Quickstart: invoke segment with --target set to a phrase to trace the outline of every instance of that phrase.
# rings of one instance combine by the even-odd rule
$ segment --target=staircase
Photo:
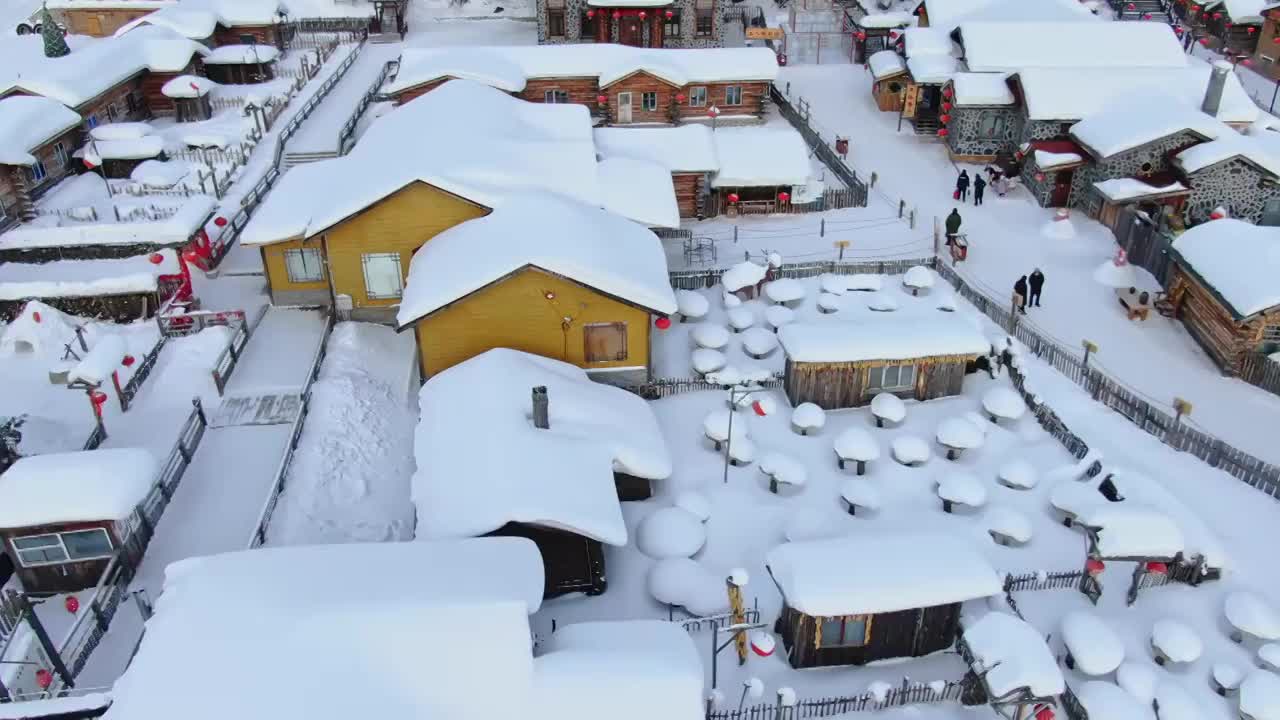
[[[1168,5],[1162,0],[1109,0],[1109,4],[1115,13],[1117,20],[1131,20],[1159,22],[1171,25],[1175,24]]]
[[[936,136],[940,125],[938,119],[932,116],[918,117],[913,119],[913,123],[915,134],[927,136]]]

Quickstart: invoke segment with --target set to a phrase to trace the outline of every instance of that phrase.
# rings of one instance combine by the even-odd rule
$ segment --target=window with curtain
[[[726,86],[725,91],[725,105],[730,106],[742,105],[742,86]]]
[[[983,116],[979,124],[978,133],[978,137],[986,139],[992,139],[1000,137],[1005,130],[1007,118],[1004,114],[994,113],[987,112]]]
[[[563,104],[569,102],[567,91],[555,89],[554,89],[544,91],[544,102],[550,104]]]
[[[681,32],[680,25],[680,15],[679,11],[673,9],[671,18],[665,18],[664,35],[669,38],[678,38]]]
[[[565,4],[564,0],[546,0],[547,14],[547,36],[559,38],[565,36]]]
[[[319,250],[305,248],[285,250],[284,256],[288,280],[293,283],[310,282],[324,280],[322,259]]]
[[[645,111],[656,111],[658,106],[657,93],[655,92],[644,92],[642,95],[642,109]]]
[[[403,287],[401,266],[399,253],[368,253],[362,255],[362,261],[367,297],[371,299],[392,299],[401,297]]]
[[[695,12],[696,16],[695,33],[696,37],[704,38],[712,36],[714,28],[713,16],[714,10],[714,0],[695,0]]]
[[[916,369],[914,364],[904,364],[900,365],[886,365],[869,368],[868,390],[878,390],[897,391],[908,390],[914,386]]]
[[[623,322],[615,323],[599,323],[584,325],[584,361],[589,362],[614,362],[626,360],[628,356],[627,343],[627,324]]]
[[[820,637],[821,648],[856,647],[864,646],[869,643],[870,615],[853,615],[847,616],[823,618],[819,627]]]
[[[689,105],[695,107],[705,106],[707,101],[707,91],[705,86],[689,87]]]

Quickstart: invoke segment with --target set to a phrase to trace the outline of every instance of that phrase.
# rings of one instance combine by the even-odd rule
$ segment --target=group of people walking
[[[988,179],[984,179],[982,175],[978,175],[971,180],[967,170],[961,170],[957,179],[953,199],[967,203],[970,189],[972,187],[975,206],[982,206],[986,188],[990,185],[994,188],[998,195],[1002,197],[1006,194],[1009,182],[1000,169],[988,166],[985,171]]]
[[[1045,279],[1041,270],[1037,266],[1030,275],[1024,275],[1014,284],[1013,293],[1013,306],[1016,311],[1025,314],[1028,305],[1040,308],[1040,300]]]

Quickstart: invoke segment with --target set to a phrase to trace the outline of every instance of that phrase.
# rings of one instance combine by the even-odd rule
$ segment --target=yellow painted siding
[[[423,374],[428,377],[493,348],[506,347],[572,363],[589,370],[624,367],[648,367],[650,314],[565,279],[528,267],[420,321],[416,328]],[[583,327],[589,323],[626,322],[628,359],[622,361],[585,363]],[[562,329],[562,317],[572,317],[567,331]],[[554,301],[546,298],[547,292],[554,293]]]
[[[400,253],[402,283],[407,276],[413,253],[435,235],[460,223],[487,214],[489,209],[416,181],[325,232],[324,245],[329,257],[329,269],[333,275],[334,292],[351,296],[354,308],[381,307],[399,304],[399,298],[381,299],[369,298],[366,293],[362,261],[363,253]]]
[[[317,239],[307,241],[295,240],[262,247],[263,262],[269,286],[273,294],[292,291],[328,291],[327,276],[316,282],[290,282],[287,272],[284,257],[285,251],[302,248],[322,250],[321,244]]]

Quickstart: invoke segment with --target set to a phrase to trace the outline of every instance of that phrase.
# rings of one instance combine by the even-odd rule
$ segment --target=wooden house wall
[[[85,561],[27,567],[22,566],[12,545],[12,538],[52,533],[101,528],[106,529],[114,546],[118,547],[120,542],[116,529],[116,521],[93,521],[75,523],[55,524],[0,530],[0,536],[4,544],[4,550],[10,557],[26,591],[33,593],[53,593],[74,592],[95,586],[110,559],[106,558]]]
[[[902,109],[907,85],[909,84],[906,73],[887,77],[875,82],[872,89],[872,93],[879,110],[886,112],[897,112]]]
[[[274,46],[278,47],[278,34],[277,27],[273,25],[250,26],[248,25],[227,27],[219,24],[216,28],[212,38],[215,47],[230,45],[249,44],[244,41],[244,36],[252,36],[257,44]]]
[[[9,262],[36,264],[60,260],[90,260],[127,258],[155,252],[166,248],[180,250],[190,243],[190,239],[172,243],[138,242],[114,244],[80,244],[61,246],[21,248],[0,248],[0,263]]]
[[[52,139],[30,152],[42,162],[46,171],[45,177],[36,184],[28,179],[27,187],[32,199],[36,199],[52,188],[62,179],[76,171],[76,160],[70,156],[82,145],[83,131],[77,126]],[[21,199],[17,180],[12,173],[16,173],[20,176],[30,178],[30,169],[26,166],[9,166],[10,170],[8,184],[12,202],[19,203]],[[58,161],[55,148],[60,142],[65,149],[67,160],[65,164]],[[5,203],[6,208],[12,207],[8,199]]]
[[[140,89],[142,96],[150,113],[158,115],[172,115],[175,111],[174,100],[164,95],[162,89],[167,82],[181,75],[203,75],[201,64],[198,59],[193,58],[192,62],[178,72],[166,73],[147,72],[142,76]]]
[[[767,81],[735,81],[718,83],[690,83],[681,90],[688,98],[690,88],[702,86],[707,88],[707,106],[691,106],[687,101],[679,105],[677,115],[681,118],[705,118],[709,106],[714,105],[720,109],[722,115],[728,116],[743,115],[752,115],[758,117],[763,117],[771,83]],[[728,86],[741,86],[742,104],[735,106],[725,104],[726,90]]]
[[[1264,19],[1261,29],[1257,34],[1258,38],[1254,55],[1253,69],[1274,79],[1280,76],[1280,66],[1277,62],[1280,58],[1280,44],[1275,43],[1275,38],[1280,36],[1280,22],[1268,14]]]
[[[92,99],[74,108],[86,122],[87,127],[90,123],[90,118],[95,117],[98,124],[144,120],[150,117],[142,90],[142,77],[144,71],[116,85]]]
[[[811,401],[825,409],[838,409],[862,406],[869,403],[874,394],[866,391],[870,367],[887,364],[909,364],[910,360],[881,363],[820,363],[796,362],[788,358],[784,367],[784,389],[792,406]],[[934,361],[928,358],[915,360],[916,380],[913,389],[896,394],[921,400],[926,400],[959,394],[962,388],[967,360]]]
[[[588,77],[552,78],[534,78],[526,80],[525,89],[516,95],[529,102],[544,102],[546,91],[551,90],[559,90],[567,93],[569,102],[586,106],[593,113],[597,112],[598,105],[597,97],[600,93],[597,76]]]
[[[109,37],[126,24],[153,12],[154,8],[124,8],[69,7],[56,9],[51,11],[59,21],[66,26],[69,34],[82,35],[97,37]]]
[[[806,615],[785,605],[776,628],[787,650],[788,660],[793,668],[806,668],[847,665],[861,665],[880,660],[927,655],[953,646],[959,631],[960,603],[877,614],[870,618],[871,628],[868,643],[860,647],[816,647],[821,618]]]
[[[706,190],[706,173],[672,173],[672,177],[680,218],[693,218],[697,216],[697,197]]]
[[[584,592],[591,595],[598,595],[604,592],[607,586],[603,548],[600,542],[574,533],[521,523],[509,523],[487,536],[520,537],[532,540],[537,546],[543,558],[544,572],[544,598],[550,598],[574,592]]]
[[[403,105],[435,89],[446,82],[455,78],[445,77],[425,83],[406,89],[394,94],[394,98],[397,105]]]
[[[1263,330],[1269,326],[1280,326],[1280,306],[1242,321],[1237,321],[1232,314],[1203,284],[1180,265],[1175,262],[1169,286],[1169,294],[1177,309],[1177,314],[1192,335],[1222,370],[1235,374],[1239,372],[1247,353],[1257,350],[1262,341]]]
[[[25,168],[18,166],[0,165],[0,227],[20,217],[20,198],[18,186],[13,177],[13,173],[25,172]]]
[[[9,322],[19,315],[28,300],[37,299],[46,304],[68,314],[114,322],[125,323],[153,317],[160,303],[158,291],[83,297],[37,297],[0,301],[0,321]]]
[[[672,111],[675,104],[675,95],[680,91],[678,87],[645,72],[636,72],[600,89],[607,98],[607,112],[608,124],[615,125],[622,124],[619,98],[622,93],[631,93],[631,123],[672,123]],[[642,100],[643,94],[649,92],[656,93],[657,99],[655,109],[650,111],[643,110]]]
[[[650,317],[648,313],[565,278],[527,266],[417,322],[417,335],[423,374],[426,378],[493,348],[506,347],[570,363],[588,370],[648,367]],[[620,361],[586,362],[583,327],[590,323],[626,323],[627,357]],[[564,316],[573,318],[567,330],[562,325]],[[554,294],[554,299],[546,299],[548,293]]]

